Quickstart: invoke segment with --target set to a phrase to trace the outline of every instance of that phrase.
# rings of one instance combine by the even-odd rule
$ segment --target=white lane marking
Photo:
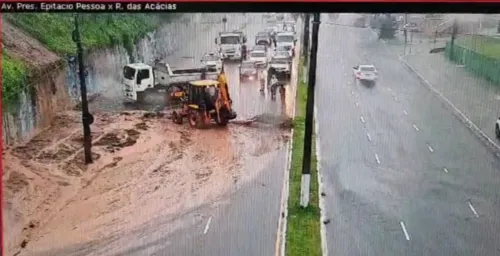
[[[372,139],[369,133],[366,133],[367,137],[369,141],[372,141]]]
[[[433,148],[430,146],[428,146],[428,148],[430,152],[434,152]]]
[[[347,81],[347,84],[351,84],[351,81]]]
[[[391,88],[387,88],[390,93],[392,91]]]
[[[419,131],[419,128],[414,124],[413,123],[413,128],[417,131]]]
[[[405,110],[403,111],[405,115],[408,115],[407,111]]]
[[[479,216],[477,212],[470,202],[468,202],[469,207],[472,211],[477,219],[478,217],[479,219]]]
[[[409,242],[410,238],[410,237],[406,229],[404,222],[401,221],[400,224],[404,233],[406,240],[408,240]]]
[[[360,119],[362,123],[365,123],[365,121],[362,115],[360,118]]]
[[[398,98],[395,96],[394,95],[394,100],[397,102],[399,102]]]
[[[351,91],[351,95],[354,95],[354,91]]]
[[[212,217],[211,215],[207,222],[203,233],[204,235],[207,234],[208,230],[209,230],[212,219]]]
[[[357,102],[355,102],[355,104],[358,108],[359,107],[359,103]]]
[[[447,168],[443,168],[443,170],[445,173],[449,173],[448,172]]]
[[[375,154],[375,157],[378,164],[380,164],[380,160],[378,154]]]
[[[347,73],[343,73],[345,74],[346,77],[347,75]]]
[[[489,145],[494,147],[495,149],[500,150],[500,146],[487,135],[463,113],[449,100],[439,91],[428,81],[414,68],[405,60],[401,57],[401,61],[407,66],[416,74],[420,77],[421,80],[425,82],[430,89],[435,93],[440,96],[442,100],[443,100],[454,110],[455,114],[459,116],[462,120],[464,122],[468,125],[468,128],[472,130],[476,133],[476,132],[480,134],[481,139],[486,139],[486,142],[490,144]]]

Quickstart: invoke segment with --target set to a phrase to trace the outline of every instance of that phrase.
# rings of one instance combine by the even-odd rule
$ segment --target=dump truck
[[[220,32],[217,38],[215,38],[215,42],[218,46],[220,54],[223,60],[242,60],[243,54],[242,49],[244,48],[242,47],[247,41],[247,39],[243,32],[239,31],[234,31],[232,32]]]
[[[186,85],[190,82],[202,79],[217,79],[218,75],[218,71],[216,67],[202,67],[198,68],[176,69],[172,68],[168,63],[157,61],[152,65],[148,65],[144,63],[133,63],[125,65],[123,69],[123,74],[124,94],[127,99],[140,103],[144,101],[145,96],[147,92],[168,92],[173,86],[180,85]]]

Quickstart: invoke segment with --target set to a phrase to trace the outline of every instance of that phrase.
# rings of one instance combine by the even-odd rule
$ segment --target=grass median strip
[[[301,208],[300,203],[301,177],[303,156],[304,138],[306,105],[307,97],[307,86],[303,81],[304,72],[302,64],[303,60],[298,68],[299,74],[297,87],[296,114],[294,122],[294,134],[292,152],[289,187],[288,210],[287,230],[286,239],[286,256],[321,256],[320,213],[318,191],[317,164],[315,145],[312,145],[313,155],[312,159],[310,197],[310,202],[308,208]]]

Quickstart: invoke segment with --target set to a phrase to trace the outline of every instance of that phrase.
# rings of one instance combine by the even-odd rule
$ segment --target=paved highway
[[[316,103],[318,118],[322,173],[324,180],[326,215],[331,221],[326,228],[329,255],[500,255],[500,240],[497,235],[500,228],[500,171],[500,162],[431,92],[421,85],[417,77],[399,61],[398,52],[383,42],[369,29],[351,27],[356,15],[342,14],[334,21],[322,16],[319,40]],[[379,80],[373,88],[358,83],[352,76],[352,67],[361,64],[375,64],[379,70]]]
[[[280,146],[271,143],[276,136],[281,138],[282,130],[265,128],[264,132],[254,131],[250,141],[269,141],[267,147],[279,148],[264,156],[249,156],[253,160],[251,165],[236,167],[244,177],[246,173],[252,173],[252,168],[263,168],[259,175],[246,182],[236,182],[233,190],[216,202],[209,202],[198,208],[171,219],[159,216],[145,226],[126,234],[118,240],[100,241],[107,244],[93,247],[97,254],[124,255],[186,255],[193,256],[220,255],[237,256],[271,255],[275,253],[278,221],[280,216],[280,199],[287,156],[287,145]],[[189,22],[182,24],[172,24],[170,36],[177,35],[179,42],[184,42],[170,55],[165,58],[174,67],[187,67],[199,65],[201,58],[205,53],[218,50],[213,40],[223,28],[222,21],[223,14],[214,14],[196,18],[196,22]],[[282,108],[279,96],[277,101],[270,101],[270,95],[261,95],[258,81],[240,83],[238,62],[225,62],[225,69],[229,84],[233,106],[238,115],[238,119],[246,119],[257,115],[268,114],[281,118]],[[247,36],[249,49],[254,45],[254,35],[268,27],[262,14],[235,14],[227,14],[228,30],[242,30]],[[287,86],[287,112],[291,113],[294,89]],[[149,101],[162,103],[162,97],[151,97]],[[110,251],[110,248],[122,247],[122,251]],[[253,153],[243,152],[245,156]],[[105,107],[96,105],[96,109]],[[296,79],[296,72],[292,78]],[[145,109],[151,109],[150,105]],[[132,243],[126,241],[137,241]]]

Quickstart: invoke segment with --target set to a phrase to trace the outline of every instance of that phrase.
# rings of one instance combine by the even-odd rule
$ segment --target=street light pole
[[[300,203],[302,207],[307,207],[309,203],[310,183],[311,160],[312,156],[312,139],[314,116],[314,100],[315,92],[316,72],[318,41],[318,36],[320,21],[320,13],[314,13],[313,16],[311,53],[309,65],[309,73],[306,112],[304,142],[302,174],[301,185],[301,198]]]
[[[94,120],[93,116],[89,113],[88,106],[86,84],[85,80],[87,73],[84,66],[83,59],[83,49],[81,41],[81,37],[79,29],[79,24],[78,20],[79,18],[79,14],[75,14],[74,21],[75,29],[72,35],[77,47],[77,53],[79,70],[79,74],[81,95],[82,118],[83,130],[84,142],[84,146],[85,164],[89,164],[93,162],[91,150],[92,142],[90,125],[92,124]]]
[[[302,55],[303,55],[306,62],[307,63],[309,52],[309,35],[310,19],[310,15],[309,13],[305,13],[304,26],[303,44]]]

